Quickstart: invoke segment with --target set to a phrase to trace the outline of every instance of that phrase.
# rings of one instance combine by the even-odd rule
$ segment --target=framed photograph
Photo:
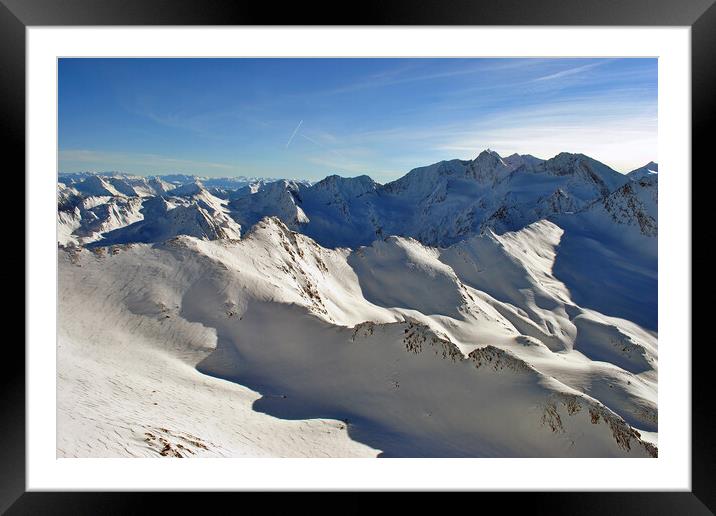
[[[135,491],[431,491],[528,492],[515,499],[527,509],[560,514],[646,513],[710,514],[716,508],[709,348],[692,338],[692,169],[706,167],[706,127],[714,114],[716,8],[711,0],[685,2],[439,2],[365,4],[349,17],[302,4],[275,11],[228,2],[1,1],[4,136],[25,175],[26,287],[26,347],[9,352],[1,434],[6,446],[0,504],[10,514],[54,512],[136,512],[146,502]],[[7,172],[8,197],[22,183]]]

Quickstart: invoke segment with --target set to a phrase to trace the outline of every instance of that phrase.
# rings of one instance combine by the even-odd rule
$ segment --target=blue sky
[[[471,159],[487,147],[505,155],[517,152],[548,158],[562,151],[585,153],[624,173],[657,158],[657,59],[61,59],[59,63],[59,168],[61,172],[114,170],[136,174],[190,173],[206,176],[252,176],[320,179],[332,173],[348,176],[367,174],[382,183],[399,177],[415,167],[453,158]]]

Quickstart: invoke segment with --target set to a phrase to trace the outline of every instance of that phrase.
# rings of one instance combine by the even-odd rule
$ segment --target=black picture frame
[[[25,28],[31,26],[98,25],[476,25],[691,26],[692,55],[692,168],[707,173],[714,168],[708,128],[716,115],[716,0],[482,0],[363,0],[351,7],[336,2],[329,4],[297,2],[277,4],[222,0],[0,0],[0,137],[16,170],[25,170]],[[508,496],[512,510],[522,507],[533,514],[712,514],[716,509],[716,439],[714,435],[711,339],[692,339],[692,492],[627,492],[479,494],[482,505],[487,497]],[[0,375],[0,444],[0,511],[9,514],[92,514],[144,512],[148,503],[160,497],[164,510],[189,507],[187,497],[180,493],[161,494],[25,492],[25,355],[15,339],[6,339],[4,372]],[[701,223],[692,213],[693,224],[699,228]],[[351,509],[359,509],[359,502],[351,502]],[[225,496],[251,496],[245,493]],[[25,268],[26,277],[33,272]]]

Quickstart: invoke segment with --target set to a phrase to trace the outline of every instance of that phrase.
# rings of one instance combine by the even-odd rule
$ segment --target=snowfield
[[[656,457],[658,428],[657,391],[658,361],[656,302],[657,174],[624,176],[585,156],[563,154],[546,161],[530,156],[502,157],[488,150],[472,162],[445,162],[413,171],[394,183],[379,185],[366,176],[351,179],[332,176],[314,185],[298,181],[256,182],[231,189],[207,186],[205,180],[77,175],[62,179],[58,192],[59,313],[57,379],[57,455],[67,457]]]

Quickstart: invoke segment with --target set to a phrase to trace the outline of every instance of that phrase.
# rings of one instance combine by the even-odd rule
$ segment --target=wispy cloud
[[[609,60],[604,60],[593,63],[571,68],[547,75],[542,76],[533,80],[536,82],[553,80],[575,75],[580,74],[587,71],[592,69],[603,65],[609,62]]]
[[[396,149],[415,159],[411,166],[421,165],[420,159],[472,158],[483,149],[489,147],[501,153],[529,153],[546,157],[551,157],[562,151],[583,152],[620,170],[629,170],[656,158],[657,130],[657,119],[655,107],[650,101],[636,102],[632,97],[615,95],[599,97],[576,97],[572,99],[560,99],[534,106],[514,107],[484,115],[476,120],[462,120],[426,126],[393,126],[341,135],[344,148],[367,148],[385,152],[385,157],[395,154]]]
[[[463,76],[472,75],[484,72],[487,67],[482,63],[431,72],[422,71],[415,66],[402,67],[397,69],[379,74],[369,75],[361,78],[355,79],[343,85],[330,89],[322,90],[316,93],[319,95],[330,95],[354,92],[356,91],[374,88],[382,88],[404,84]]]
[[[585,114],[578,103],[561,105],[551,111],[547,107],[508,114],[501,120],[487,120],[464,131],[447,132],[444,138],[440,138],[434,148],[445,153],[468,157],[483,148],[489,147],[501,153],[529,153],[548,158],[564,151],[584,153],[604,162],[618,170],[627,171],[657,159],[657,114],[647,109],[637,109],[628,113],[611,112],[608,105],[601,105],[602,112],[590,117],[579,116]],[[592,105],[596,109],[600,109],[599,105]]]
[[[123,60],[123,75],[114,73],[117,61],[101,61],[106,80],[98,83],[74,79],[63,89],[59,163],[62,169],[126,170],[135,173],[186,171],[210,175],[251,174],[280,177],[287,170],[315,180],[330,172],[378,175],[390,180],[414,167],[449,158],[470,158],[487,146],[501,152],[526,152],[547,157],[564,149],[584,152],[620,169],[656,158],[656,60],[652,59],[493,59],[256,59],[177,61]],[[84,69],[82,76],[97,77],[92,62],[79,60],[73,65]],[[90,110],[86,98],[94,99]],[[275,152],[284,144],[285,152]]]

